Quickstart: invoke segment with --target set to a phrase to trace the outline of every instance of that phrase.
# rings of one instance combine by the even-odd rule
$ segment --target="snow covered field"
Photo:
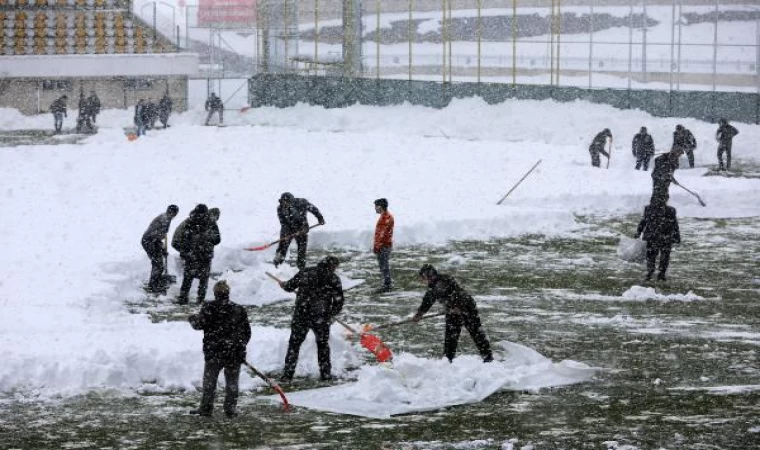
[[[330,251],[351,258],[342,271],[345,279],[376,281],[374,263],[368,251],[376,217],[371,201],[386,196],[396,217],[397,275],[405,289],[388,299],[370,297],[361,285],[345,307],[353,322],[390,320],[413,313],[423,289],[413,283],[413,271],[430,257],[468,282],[499,340],[520,342],[527,353],[501,352],[501,363],[485,370],[476,358],[463,357],[451,368],[437,360],[440,328],[430,325],[431,339],[405,337],[401,329],[387,339],[400,345],[398,378],[372,365],[360,348],[335,328],[332,339],[334,372],[357,383],[329,388],[329,400],[318,400],[323,410],[382,384],[397,401],[382,412],[380,397],[360,397],[377,418],[480,400],[484,391],[533,390],[592,379],[595,370],[635,370],[615,365],[614,357],[592,356],[591,348],[561,349],[562,343],[532,347],[545,324],[614,329],[640,336],[705,339],[712,345],[740,345],[748,368],[758,361],[754,349],[760,337],[756,322],[739,322],[736,329],[711,311],[729,291],[711,291],[695,273],[714,257],[740,268],[726,281],[744,289],[757,275],[757,241],[729,242],[733,235],[757,236],[759,178],[702,176],[715,164],[714,125],[690,119],[663,119],[593,104],[516,101],[490,106],[479,100],[458,100],[442,111],[412,106],[377,108],[361,106],[330,110],[302,105],[289,109],[264,108],[227,116],[228,128],[200,127],[204,112],[198,108],[173,119],[173,126],[129,143],[122,128],[131,124],[129,111],[105,111],[99,119],[100,132],[77,145],[3,147],[2,192],[0,302],[0,423],[11,423],[2,406],[57,402],[80,395],[112,395],[118,399],[196,391],[202,372],[201,335],[183,321],[165,320],[189,313],[170,304],[176,285],[165,298],[146,302],[141,287],[150,266],[138,242],[148,222],[173,202],[180,206],[173,229],[198,202],[221,208],[221,240],[212,269],[230,282],[234,301],[250,306],[254,329],[248,358],[267,373],[280,370],[287,342],[290,301],[264,275],[274,254],[243,252],[242,248],[277,237],[276,200],[284,190],[309,199],[323,211],[327,225],[311,234],[310,245],[319,256]],[[709,206],[701,208],[688,193],[671,188],[671,202],[690,229],[702,230],[678,251],[694,255],[693,264],[674,262],[674,271],[689,279],[664,294],[637,285],[639,268],[615,261],[614,248],[606,257],[584,249],[558,255],[547,250],[510,253],[512,247],[553,244],[568,239],[612,239],[621,230],[632,231],[624,218],[640,214],[652,191],[649,173],[634,171],[629,142],[640,126],[649,127],[659,151],[669,147],[672,130],[680,122],[698,138],[697,168],[677,171],[678,181],[700,194]],[[760,163],[760,126],[736,124],[741,133],[733,143],[737,171],[750,175]],[[592,136],[608,126],[616,137],[609,170],[590,168],[587,146]],[[512,280],[506,267],[569,270],[587,277],[585,288],[561,276],[553,282]],[[430,403],[398,409],[411,396],[400,389],[414,371],[435,383],[424,386]],[[50,116],[27,118],[5,109],[0,112],[0,129],[49,128]],[[477,375],[453,400],[445,396],[449,369]],[[297,376],[318,374],[313,346],[303,350]],[[678,311],[673,317],[635,317],[655,301]],[[540,157],[542,164],[500,207],[496,202]],[[245,375],[240,382],[251,406],[262,383]],[[511,316],[521,318],[521,334],[505,336],[501,329]],[[594,273],[612,267],[617,281],[613,289]],[[745,386],[759,384],[757,370],[746,372]],[[536,399],[550,400],[562,390],[541,390]],[[450,438],[469,442],[480,435],[453,433]],[[494,244],[506,256],[491,265]],[[479,274],[466,269],[479,261],[488,263]],[[582,217],[600,217],[613,225],[584,221]],[[543,380],[531,379],[532,370],[545,370]],[[552,375],[550,367],[578,370]],[[295,272],[288,266],[276,272],[286,277]],[[670,379],[668,387],[683,388],[678,379]],[[722,230],[704,228],[727,221]],[[175,416],[185,405],[169,408]],[[731,251],[744,260],[730,260]]]

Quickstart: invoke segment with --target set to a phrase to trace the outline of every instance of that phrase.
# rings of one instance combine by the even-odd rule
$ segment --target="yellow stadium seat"
[[[106,53],[106,40],[105,36],[101,37],[96,37],[95,42],[95,52],[98,53]]]
[[[76,37],[75,40],[75,49],[76,53],[80,53],[81,54],[86,53],[86,47],[87,43],[86,38],[82,37]]]
[[[146,39],[144,34],[144,30],[142,27],[138,27],[135,31],[135,53],[145,53],[146,49]]]

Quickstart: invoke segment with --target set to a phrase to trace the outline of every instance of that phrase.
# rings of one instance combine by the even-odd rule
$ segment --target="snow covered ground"
[[[519,101],[490,106],[479,100],[458,100],[442,111],[413,106],[378,108],[361,106],[329,110],[301,105],[288,109],[263,108],[229,115],[227,128],[197,126],[205,115],[199,108],[173,118],[173,126],[129,143],[122,128],[132,122],[129,111],[105,111],[99,119],[100,132],[77,145],[4,147],[0,178],[3,182],[0,293],[0,391],[45,398],[111,388],[125,392],[160,392],[198,387],[202,370],[201,335],[182,322],[151,323],[147,316],[129,313],[123,299],[139,297],[150,266],[138,242],[149,221],[173,202],[181,207],[171,231],[198,202],[221,208],[221,242],[212,268],[231,282],[233,299],[248,305],[263,305],[287,299],[262,274],[271,267],[272,250],[258,254],[241,249],[277,237],[276,200],[284,190],[309,199],[323,211],[327,226],[314,231],[309,244],[318,249],[369,249],[375,218],[372,200],[386,196],[396,217],[396,245],[442,244],[452,240],[485,240],[531,234],[562,236],[585,227],[575,219],[580,214],[622,215],[640,213],[652,192],[649,173],[634,171],[629,142],[640,126],[647,125],[659,149],[668,148],[674,124],[682,123],[698,137],[697,169],[678,171],[678,181],[701,194],[709,206],[701,208],[690,195],[673,187],[671,201],[682,217],[711,218],[760,216],[759,179],[702,176],[715,162],[714,125],[691,120],[653,118],[643,113],[590,104]],[[264,371],[279,370],[287,343],[287,329],[258,325],[256,314],[248,358]],[[734,147],[736,167],[749,167],[760,162],[760,127],[740,124]],[[590,168],[587,147],[591,137],[605,127],[610,127],[616,139],[609,170]],[[357,350],[336,328],[332,338],[334,371],[341,376],[364,363]],[[25,117],[4,109],[0,114],[0,130],[49,127],[50,117]],[[403,353],[398,364],[420,365],[432,377],[443,377],[448,369],[438,362]],[[530,372],[532,364],[552,365],[544,358],[500,374],[499,388]],[[298,376],[317,374],[313,342],[302,353]],[[540,157],[542,164],[500,207],[496,202]],[[389,383],[381,369],[361,367],[357,383]],[[636,300],[655,297],[638,287],[623,295]],[[566,379],[560,374],[543,380],[540,386],[564,385]],[[260,387],[262,382],[243,376],[243,388]],[[485,383],[503,366],[480,372]],[[481,398],[482,391],[472,388],[464,400]],[[471,371],[476,363],[462,358],[462,370]],[[588,375],[588,367],[570,360],[569,364]],[[442,397],[432,407],[449,405],[453,400]],[[351,397],[351,385],[335,389]],[[284,277],[293,274],[292,267],[277,272]]]

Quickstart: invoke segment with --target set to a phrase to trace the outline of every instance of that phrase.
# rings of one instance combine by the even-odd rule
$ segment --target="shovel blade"
[[[378,362],[386,362],[392,360],[392,353],[378,337],[373,335],[365,333],[361,335],[360,344],[366,349],[375,355]]]

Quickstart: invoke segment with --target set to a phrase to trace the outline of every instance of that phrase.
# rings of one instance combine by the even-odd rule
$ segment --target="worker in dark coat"
[[[141,243],[151,262],[151,273],[149,282],[147,288],[148,291],[154,293],[165,293],[167,287],[167,283],[163,275],[165,268],[164,259],[168,254],[168,250],[166,247],[166,238],[172,219],[177,215],[179,208],[175,205],[170,205],[165,212],[156,217],[150,224],[142,236]]]
[[[303,198],[295,198],[293,194],[286,192],[281,195],[277,209],[277,213],[281,226],[280,236],[282,240],[279,243],[273,263],[276,267],[284,261],[291,242],[295,237],[298,252],[297,259],[297,267],[302,270],[306,265],[306,255],[308,240],[309,225],[307,218],[307,213],[313,214],[321,226],[325,224],[323,216],[317,208],[307,200]]]
[[[462,326],[464,326],[470,334],[485,362],[493,362],[493,356],[488,338],[483,330],[475,300],[450,276],[439,274],[431,264],[424,264],[419,272],[419,276],[427,285],[427,291],[419,308],[413,319],[417,323],[432,306],[437,301],[443,304],[446,313],[445,317],[446,321],[444,343],[444,356],[451,361],[455,358]]]
[[[217,112],[219,117],[219,125],[223,125],[223,116],[224,106],[221,98],[217,97],[215,93],[212,92],[208,98],[205,103],[205,109],[208,113],[205,123],[205,125],[209,125],[211,119],[214,113]]]
[[[606,128],[596,135],[593,140],[589,148],[590,153],[593,167],[600,167],[600,159],[599,155],[601,154],[605,156],[609,159],[610,157],[609,153],[605,149],[608,137],[612,141],[612,136],[611,131],[607,128]]]
[[[100,112],[101,108],[101,103],[98,97],[93,90],[90,95],[87,99],[87,104],[88,114],[91,119],[92,123],[96,123],[97,116]]]
[[[730,125],[726,119],[720,119],[719,123],[719,127],[716,133],[716,139],[719,143],[717,155],[718,157],[719,166],[718,170],[722,171],[731,170],[731,160],[732,140],[739,132],[736,128]],[[724,168],[722,156],[724,152],[726,155],[726,164]]]
[[[54,117],[54,125],[56,133],[61,133],[62,129],[63,122],[63,118],[67,116],[67,102],[68,98],[67,95],[63,95],[52,103],[50,107],[50,111]]]
[[[342,285],[339,277],[335,273],[340,261],[335,257],[329,256],[320,261],[316,266],[300,270],[293,278],[286,282],[279,282],[284,291],[297,293],[291,325],[291,331],[284,369],[280,381],[287,382],[291,381],[295,373],[301,346],[310,330],[314,333],[317,349],[318,362],[321,379],[326,382],[332,379],[329,341],[331,323],[343,308],[344,300]]]
[[[647,262],[647,272],[645,280],[650,281],[655,269],[656,257],[660,256],[659,272],[657,280],[666,282],[666,272],[669,265],[671,249],[673,244],[680,244],[681,240],[679,227],[675,209],[659,199],[653,199],[652,203],[645,207],[644,213],[636,232],[636,238],[643,237],[647,244],[646,258]]]
[[[683,153],[682,149],[678,147],[673,147],[671,151],[658,156],[655,160],[653,171],[651,175],[653,182],[653,186],[652,199],[650,203],[656,203],[656,200],[667,203],[669,197],[669,187],[671,182],[675,182],[674,173],[679,166],[679,161],[680,157]]]
[[[204,304],[198,314],[189,317],[189,321],[194,329],[204,331],[203,345],[204,359],[203,392],[200,407],[189,413],[204,416],[212,416],[217,382],[219,374],[223,369],[225,378],[225,396],[223,409],[226,416],[232,418],[237,416],[236,410],[240,369],[246,357],[246,349],[251,336],[251,329],[246,310],[241,306],[230,301],[230,290],[227,282],[223,280],[216,283],[213,289],[215,300]]]
[[[673,144],[672,148],[678,148],[686,154],[690,168],[694,168],[694,151],[698,145],[692,132],[681,125],[677,125],[673,135]]]
[[[183,233],[179,240],[180,256],[184,262],[184,268],[183,279],[178,300],[178,304],[186,304],[193,280],[197,278],[199,282],[197,294],[198,303],[204,302],[214,253],[214,246],[218,245],[221,241],[218,225],[210,218],[209,211],[206,205],[200,203],[191,213],[189,219],[185,221]]]
[[[147,129],[151,129],[151,130],[155,128],[155,123],[158,117],[158,106],[154,101],[148,100],[145,104],[143,111],[143,122]]]
[[[159,118],[164,128],[169,127],[168,122],[173,106],[173,101],[169,96],[167,92],[162,98],[159,103],[158,108]]]
[[[644,171],[648,170],[649,163],[655,151],[655,148],[652,136],[647,133],[647,127],[641,127],[640,132],[634,136],[632,143],[632,149],[633,155],[636,159],[636,164],[635,169],[639,171],[642,167]]]
[[[136,130],[136,134],[139,138],[139,136],[145,135],[146,129],[146,125],[145,121],[146,113],[145,114],[146,103],[144,99],[139,99],[135,106],[134,111],[134,117],[133,119]]]

